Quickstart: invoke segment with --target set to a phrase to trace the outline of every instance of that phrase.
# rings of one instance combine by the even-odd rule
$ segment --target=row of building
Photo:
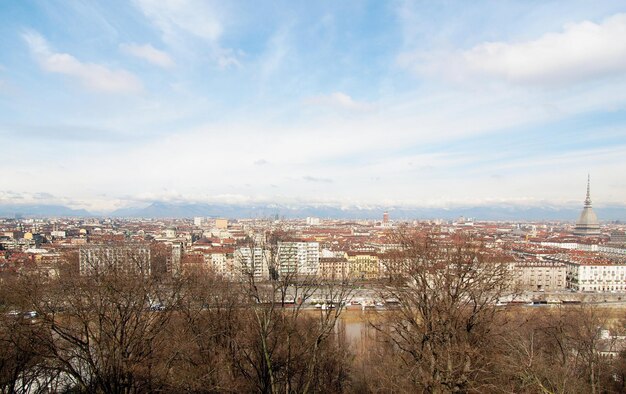
[[[231,280],[250,275],[261,280],[294,274],[303,276],[314,275],[328,279],[350,278],[364,280],[377,280],[387,277],[386,265],[389,253],[399,248],[393,237],[397,226],[434,235],[444,241],[462,232],[502,256],[511,269],[514,285],[525,290],[545,291],[569,289],[576,291],[625,291],[626,226],[618,223],[599,225],[592,208],[588,184],[584,208],[576,225],[560,222],[480,222],[464,218],[454,221],[429,221],[393,222],[386,213],[381,220],[331,220],[311,217],[299,220],[255,219],[232,220],[200,217],[192,219],[119,219],[106,218],[0,219],[0,274],[26,272],[34,270],[54,275],[59,261],[71,261],[83,275],[110,269],[123,273],[138,272],[148,275],[168,274],[176,275],[186,270],[209,270]],[[279,241],[266,238],[270,233],[282,233]]]
[[[155,252],[154,246],[139,243],[131,244],[88,245],[80,247],[79,262],[81,275],[110,270],[126,273],[142,273],[148,275],[159,272],[170,272],[174,274],[187,270],[208,270],[229,279],[252,276],[259,280],[266,280],[287,275],[310,276],[336,280],[345,279],[374,280],[387,278],[388,257],[386,253],[364,251],[334,251],[322,249],[316,241],[295,240],[277,243],[276,248],[266,248],[259,246],[245,246],[233,247],[197,245],[181,256],[179,247],[162,248]],[[516,244],[503,262],[510,267],[512,285],[520,290],[545,291],[571,290],[585,292],[626,292],[626,261],[622,258],[599,255],[593,252],[547,247],[534,244]]]

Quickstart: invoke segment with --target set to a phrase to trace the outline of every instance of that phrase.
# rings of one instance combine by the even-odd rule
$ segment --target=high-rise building
[[[592,208],[592,204],[590,196],[590,178],[588,175],[587,190],[586,198],[584,202],[584,207],[576,224],[574,235],[585,236],[600,235],[600,228],[598,220],[596,215]]]
[[[235,250],[234,257],[235,261],[242,275],[247,276],[251,275],[260,279],[268,279],[269,277],[268,264],[267,263],[269,251],[265,250],[260,247],[251,248],[249,247],[243,247]]]
[[[89,275],[115,272],[120,273],[150,275],[151,271],[150,262],[150,249],[149,245],[141,244],[108,244],[106,245],[90,245],[82,246],[79,250],[79,271],[81,275]]]
[[[182,243],[178,242],[173,242],[172,244],[171,265],[168,269],[174,276],[178,276],[180,274],[181,268],[182,253],[183,247]]]
[[[316,275],[319,269],[320,255],[319,242],[299,241],[278,242],[278,274],[296,273],[299,275]]]
[[[306,223],[307,225],[316,226],[320,224],[320,219],[316,217],[307,217],[306,219]]]

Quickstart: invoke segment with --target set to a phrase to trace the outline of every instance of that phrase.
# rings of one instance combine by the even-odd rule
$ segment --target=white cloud
[[[507,158],[516,148],[490,151],[459,148],[448,151],[449,142],[462,141],[474,135],[520,130],[585,112],[604,109],[608,105],[626,109],[626,88],[612,82],[609,90],[606,86],[594,86],[560,92],[542,90],[538,92],[518,88],[500,87],[485,94],[461,90],[443,92],[429,91],[403,95],[376,102],[381,111],[359,112],[353,117],[320,116],[324,119],[301,118],[287,124],[277,124],[265,119],[265,108],[249,113],[245,121],[231,118],[196,126],[184,127],[136,146],[98,152],[88,149],[77,155],[54,155],[53,161],[64,166],[40,171],[43,159],[24,164],[7,175],[6,183],[16,190],[44,190],[61,195],[69,190],[82,190],[105,191],[117,198],[122,194],[159,193],[165,188],[177,191],[187,199],[191,196],[236,195],[248,196],[253,201],[265,194],[267,201],[281,202],[299,198],[304,201],[316,198],[326,201],[376,203],[394,200],[420,204],[440,202],[449,195],[461,200],[530,197],[555,200],[578,193],[580,185],[566,183],[582,173],[604,174],[604,179],[597,177],[598,187],[609,184],[614,175],[624,172],[624,162],[611,155],[610,163],[603,163],[597,158],[607,156],[606,152],[590,157],[579,152],[574,156],[585,159],[563,166],[556,162],[539,160],[552,155],[541,150],[531,159]],[[187,102],[172,102],[171,106],[150,107],[145,113],[135,109],[113,123],[125,123],[120,129],[145,129],[145,124],[132,122],[169,111],[175,113],[190,110]],[[604,186],[606,191],[598,194],[598,202],[609,200],[609,191],[617,199],[624,198],[624,188]],[[213,171],[209,182],[205,182],[207,167],[220,162],[229,163],[228,171]],[[504,180],[487,179],[488,166],[481,163],[491,159],[495,170],[502,172]],[[334,180],[332,184],[323,182],[304,182],[303,174]],[[9,152],[0,158],[0,164],[16,162]],[[256,165],[254,159],[270,159],[271,165]],[[163,160],[175,152],[185,152],[174,160]],[[356,101],[348,96],[343,103]],[[538,163],[524,168],[524,163]],[[107,120],[96,120],[109,126]],[[525,171],[533,176],[519,175]],[[555,179],[563,183],[554,186]]]
[[[228,48],[222,48],[219,42],[223,32],[223,27],[220,16],[214,2],[199,0],[136,0],[135,3],[145,16],[161,31],[163,40],[170,45],[176,47],[184,46],[187,41],[185,35],[199,38],[210,44],[212,56],[220,68],[225,68],[232,66],[239,67],[240,63],[238,59],[242,53]]]
[[[586,21],[564,25],[563,31],[547,33],[535,40],[515,43],[503,42],[486,42],[464,51],[437,53],[406,53],[400,56],[400,63],[413,69],[419,73],[440,74],[453,79],[468,79],[477,75],[485,76],[521,84],[551,85],[572,83],[612,75],[626,73],[626,14],[616,14],[599,23]]]
[[[334,92],[328,95],[323,95],[312,97],[306,100],[306,104],[318,105],[350,110],[365,111],[373,109],[375,107],[370,103],[362,102],[354,100],[351,96],[342,92]]]
[[[113,70],[98,64],[81,62],[70,54],[53,52],[46,41],[40,34],[31,31],[23,34],[23,38],[27,43],[32,53],[42,69],[48,72],[63,74],[78,79],[83,86],[91,90],[109,93],[134,93],[142,90],[141,82],[130,72],[123,70]]]
[[[308,182],[328,183],[332,183],[334,181],[333,180],[329,178],[317,177],[309,175],[306,175],[302,177],[302,179]]]
[[[213,49],[213,57],[216,62],[220,68],[236,67],[237,68],[241,67],[241,63],[239,59],[243,56],[243,52],[234,50],[229,48],[222,48],[216,45]]]
[[[59,197],[46,192],[18,192],[10,190],[0,190],[0,204],[8,204],[12,205],[27,204],[69,204],[73,202],[72,200],[66,197]]]
[[[191,0],[136,0],[135,2],[143,13],[161,30],[166,41],[176,40],[177,30],[183,31],[204,39],[215,42],[220,38],[223,29],[215,10],[211,3],[207,1]]]
[[[163,68],[171,68],[175,66],[174,62],[166,52],[159,50],[148,44],[141,45],[132,43],[130,44],[121,44],[119,49],[128,54],[140,58],[149,62],[150,63]]]
[[[279,71],[286,58],[289,53],[291,44],[289,38],[293,35],[291,31],[291,26],[284,26],[271,36],[267,43],[267,48],[260,60],[259,71],[262,80],[267,80],[272,75]]]

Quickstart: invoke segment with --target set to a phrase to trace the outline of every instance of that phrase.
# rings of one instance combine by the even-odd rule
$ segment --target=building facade
[[[111,245],[87,245],[79,247],[79,271],[81,275],[90,275],[117,272],[115,273],[138,274],[149,276],[151,272],[150,249],[149,245],[141,244],[115,244]]]
[[[318,274],[322,279],[329,280],[344,280],[348,278],[348,260],[344,257],[321,257],[320,260]]]
[[[577,261],[561,256],[549,258],[552,260],[562,262],[566,267],[566,287],[575,291],[590,292],[626,292],[626,264],[611,263],[607,261]]]
[[[235,270],[237,270],[240,275],[244,276],[252,276],[258,279],[269,279],[269,269],[268,265],[269,251],[265,250],[260,247],[251,248],[249,247],[243,247],[237,249],[234,254]]]
[[[513,266],[514,271],[513,276],[514,287],[519,290],[534,291],[553,291],[566,289],[567,285],[567,270],[566,265],[560,262],[552,261],[537,260],[533,261],[528,261],[516,262]]]
[[[354,251],[348,251],[346,254],[346,258],[348,262],[348,273],[350,277],[357,279],[375,279],[379,278],[381,270],[380,267],[380,260],[378,254],[374,252]]]
[[[300,275],[316,275],[318,271],[320,262],[320,249],[319,242],[303,241],[289,241],[285,242],[278,242],[278,249],[277,270],[279,275],[283,275],[293,273]]]

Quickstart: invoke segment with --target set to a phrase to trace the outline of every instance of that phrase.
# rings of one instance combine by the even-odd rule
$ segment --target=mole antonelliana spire
[[[600,228],[598,220],[596,215],[592,208],[592,204],[590,196],[590,177],[588,174],[587,190],[586,199],[585,197],[584,207],[577,222],[574,230],[574,234],[583,236],[592,235],[600,235]]]
[[[588,173],[587,191],[585,202],[585,206],[587,206],[591,207],[590,189],[590,176]]]

